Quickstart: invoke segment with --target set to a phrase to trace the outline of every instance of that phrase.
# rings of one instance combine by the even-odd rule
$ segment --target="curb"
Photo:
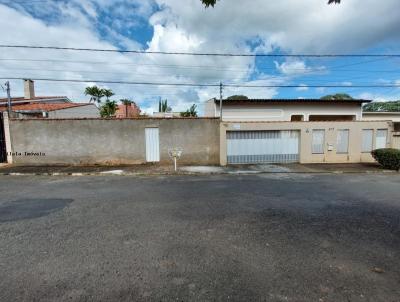
[[[336,170],[334,171],[276,171],[272,172],[266,171],[236,171],[238,172],[232,171],[210,172],[209,173],[189,172],[160,172],[156,173],[134,172],[111,173],[99,172],[51,172],[53,173],[45,172],[32,173],[10,172],[6,172],[4,173],[0,172],[0,176],[73,176],[77,177],[82,176],[181,176],[188,175],[186,176],[227,175],[245,175],[268,174],[395,174],[400,172],[390,170],[374,171],[370,170],[364,171],[348,171]]]

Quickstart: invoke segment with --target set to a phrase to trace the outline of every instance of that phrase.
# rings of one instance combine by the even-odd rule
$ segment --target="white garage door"
[[[242,164],[265,163],[282,163],[299,162],[299,131],[294,131],[231,131],[227,132],[227,160],[228,164]]]

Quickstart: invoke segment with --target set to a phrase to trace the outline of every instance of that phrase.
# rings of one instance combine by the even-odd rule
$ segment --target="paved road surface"
[[[349,175],[263,174],[246,176],[204,176],[126,177],[114,176],[92,177],[0,177],[0,301],[386,301],[400,301],[400,175]]]

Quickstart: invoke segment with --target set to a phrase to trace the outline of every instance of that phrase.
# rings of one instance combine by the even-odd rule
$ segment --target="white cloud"
[[[400,95],[397,91],[397,94],[390,91],[387,93],[378,93],[362,92],[355,96],[357,98],[369,100],[372,100],[378,102],[384,102],[391,101],[400,100]]]
[[[300,86],[295,89],[298,91],[308,91],[309,89],[309,87],[308,86],[304,84],[300,84]]]
[[[278,71],[286,75],[295,75],[302,74],[310,72],[311,69],[307,67],[304,61],[295,60],[293,61],[287,61],[280,64],[276,61],[274,61],[274,63]]]
[[[352,86],[353,84],[353,83],[349,81],[345,81],[341,83],[341,85],[348,86]]]
[[[0,25],[3,31],[11,33],[2,37],[2,44],[22,44],[101,48],[116,48],[120,47],[166,51],[222,52],[250,53],[255,49],[266,52],[277,49],[287,52],[332,53],[336,52],[359,51],[386,41],[399,41],[400,11],[396,0],[362,0],[344,1],[341,5],[329,6],[322,0],[284,0],[280,1],[246,0],[246,4],[238,0],[220,0],[214,9],[205,9],[198,0],[95,0],[72,0],[64,4],[52,1],[48,6],[33,3],[25,7],[19,5],[17,11],[0,4]],[[149,55],[145,56],[114,53],[66,52],[2,49],[1,58],[30,58],[78,61],[82,63],[0,61],[1,75],[12,77],[41,77],[135,81],[209,83],[250,83],[254,82],[267,83],[275,82],[284,83],[293,77],[298,77],[305,73],[319,74],[327,70],[323,67],[315,67],[301,58],[274,63],[283,76],[274,78],[265,73],[257,73],[257,78],[253,77],[257,70],[254,57],[205,57]],[[180,87],[108,85],[121,97],[130,97],[138,100],[145,111],[155,107],[157,95],[168,98],[177,111],[184,109],[192,103],[196,103],[218,95],[218,88],[195,88]],[[37,82],[37,89],[39,94],[62,94],[81,101],[86,99],[82,94],[85,84]],[[146,21],[154,29],[154,35],[146,45],[132,39],[127,33]],[[232,89],[225,90],[225,95],[244,94],[254,97],[272,97],[277,95],[278,89]],[[12,82],[13,94],[22,94],[22,82]],[[95,64],[84,64],[88,61],[104,62]],[[302,86],[297,89],[304,92],[308,87]],[[324,93],[324,89],[315,89],[319,93]]]

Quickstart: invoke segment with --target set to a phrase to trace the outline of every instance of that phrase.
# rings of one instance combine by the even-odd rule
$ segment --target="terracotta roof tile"
[[[25,101],[29,102],[30,101],[34,101],[50,99],[68,99],[68,97],[64,96],[37,96],[31,99],[26,99],[23,97],[13,97],[12,96],[11,101]],[[6,99],[8,98],[0,98],[0,103],[9,101]]]
[[[223,102],[226,103],[278,103],[276,102],[283,103],[318,103],[322,104],[339,103],[368,103],[372,102],[371,100],[357,99],[348,99],[350,100],[344,99],[331,100],[317,99],[224,99]],[[219,99],[215,98],[214,99],[214,103],[219,103]]]
[[[92,103],[31,103],[27,104],[23,104],[13,105],[12,108],[13,111],[45,111],[45,112],[58,110],[76,107],[85,106],[90,104]],[[0,108],[2,112],[8,108]]]

